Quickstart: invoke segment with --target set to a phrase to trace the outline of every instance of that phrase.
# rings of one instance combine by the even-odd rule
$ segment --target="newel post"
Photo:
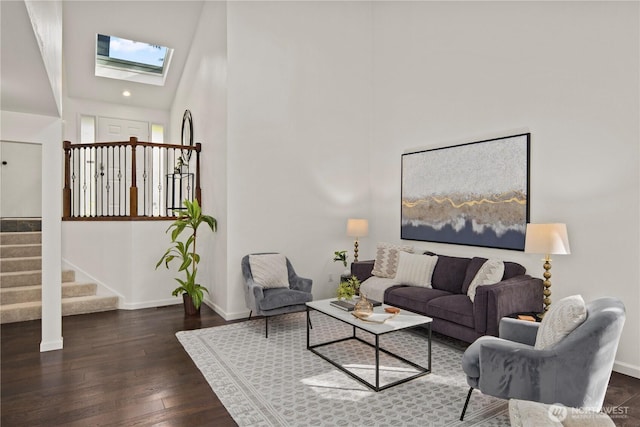
[[[202,206],[201,190],[200,181],[200,155],[202,147],[202,143],[196,142],[195,147],[196,145],[196,168],[195,197],[198,201],[199,205]]]
[[[63,141],[64,157],[64,175],[63,200],[63,218],[67,218],[71,217],[71,195],[70,178],[71,172],[70,168],[71,158],[71,141]]]
[[[138,193],[136,173],[136,167],[137,163],[136,158],[137,137],[130,137],[130,143],[132,152],[131,159],[131,184],[129,197],[130,199],[130,210],[129,217],[138,217]]]

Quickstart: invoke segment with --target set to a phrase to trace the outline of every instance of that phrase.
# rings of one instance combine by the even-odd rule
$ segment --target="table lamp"
[[[545,271],[543,275],[545,279],[543,283],[544,289],[543,293],[544,297],[544,311],[542,317],[547,312],[551,303],[550,297],[551,293],[550,271],[551,267],[551,254],[570,254],[570,250],[566,226],[566,224],[556,223],[550,224],[527,224],[525,242],[525,253],[536,253],[545,255],[543,267]]]
[[[347,237],[355,237],[354,248],[354,262],[358,261],[358,237],[364,237],[368,235],[368,220],[364,219],[348,219],[347,226]]]

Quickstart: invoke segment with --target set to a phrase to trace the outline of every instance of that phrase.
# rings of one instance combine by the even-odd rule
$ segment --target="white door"
[[[40,218],[42,213],[41,195],[42,175],[42,148],[40,144],[23,143],[0,141],[0,218]]]
[[[109,153],[96,153],[95,164],[104,175],[109,177],[107,185],[103,188],[98,187],[97,192],[98,197],[111,215],[128,215],[123,202],[128,199],[131,182],[131,169],[125,160],[131,159],[130,148],[115,150]],[[137,137],[139,141],[149,142],[149,126],[148,122],[112,118],[98,117],[96,142],[105,142],[128,141],[130,137]],[[137,158],[136,164],[137,176],[139,190],[138,205],[143,207],[145,197],[140,180],[144,179],[143,174],[145,163],[144,155],[140,155],[143,149],[139,149],[136,154]],[[96,174],[94,169],[91,174]]]

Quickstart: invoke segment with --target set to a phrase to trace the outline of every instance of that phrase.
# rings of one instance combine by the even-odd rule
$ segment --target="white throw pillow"
[[[386,243],[378,243],[377,247],[376,256],[373,269],[372,274],[378,277],[390,278],[394,278],[396,274],[398,263],[398,255],[400,251],[411,253],[413,252],[413,247],[406,245],[397,245]]]
[[[487,259],[480,268],[471,282],[468,289],[467,294],[473,303],[474,302],[476,291],[478,286],[489,285],[497,283],[501,281],[505,270],[504,262],[496,259]]]
[[[398,284],[431,288],[431,282],[434,269],[438,260],[438,256],[433,256],[418,254],[413,254],[400,251],[397,270],[394,282]]]
[[[547,349],[552,347],[572,332],[576,328],[583,323],[587,316],[586,304],[580,295],[574,295],[562,299],[555,303],[551,304],[550,308],[544,316],[538,329],[534,349]]]
[[[286,263],[286,257],[281,254],[262,254],[260,255],[249,255],[249,261],[252,275],[255,282],[265,288],[278,288],[289,287],[288,276],[288,271]]]
[[[395,285],[394,280],[389,278],[383,278],[372,276],[367,279],[361,283],[360,290],[360,295],[364,294],[368,298],[376,301],[383,302],[384,300],[384,294],[387,288]]]

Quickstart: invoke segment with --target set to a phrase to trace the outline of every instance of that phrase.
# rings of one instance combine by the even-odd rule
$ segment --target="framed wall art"
[[[413,240],[517,250],[524,250],[526,224],[529,220],[529,169],[530,133],[526,133],[463,144],[402,154],[401,223],[401,239]]]

